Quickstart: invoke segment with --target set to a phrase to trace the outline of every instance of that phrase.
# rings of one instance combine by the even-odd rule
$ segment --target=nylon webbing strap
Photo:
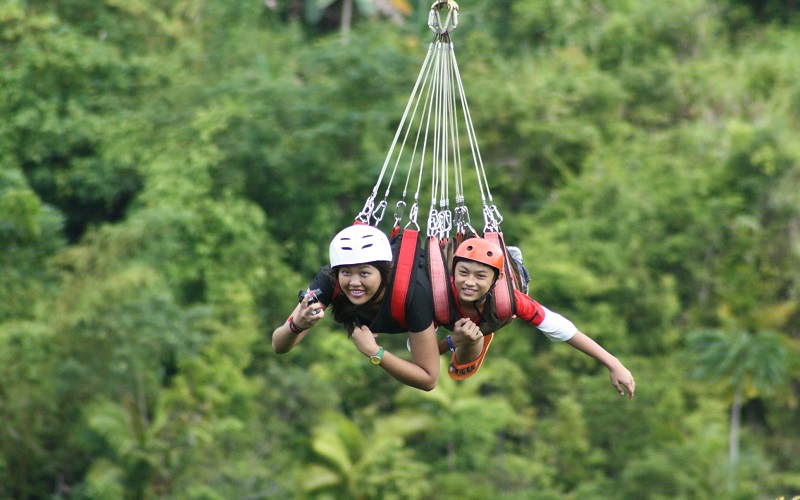
[[[442,250],[438,239],[434,237],[429,237],[427,243],[428,261],[430,278],[433,295],[434,317],[438,324],[447,324],[451,323],[450,295],[451,291],[445,262],[444,262]]]
[[[501,232],[485,232],[483,238],[498,245],[502,250],[504,254],[504,274],[498,279],[494,289],[497,313],[499,318],[509,318],[513,317],[514,313],[513,281],[509,281],[510,272],[509,263],[509,256]]]
[[[405,315],[405,306],[413,271],[416,264],[416,254],[418,246],[419,231],[411,229],[404,229],[399,249],[393,285],[391,303],[391,312],[393,319],[404,327],[407,326]]]

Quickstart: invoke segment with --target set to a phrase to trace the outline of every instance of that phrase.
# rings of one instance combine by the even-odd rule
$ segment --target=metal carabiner
[[[372,216],[375,221],[373,225],[377,226],[382,220],[384,216],[387,205],[386,200],[381,200],[378,204],[376,208],[372,211]]]
[[[420,228],[417,221],[418,213],[418,205],[415,201],[412,206],[410,211],[409,220],[405,227],[406,228],[410,227],[412,223],[418,232]]]
[[[455,30],[458,24],[458,16],[459,8],[457,3],[452,0],[440,0],[433,3],[429,15],[428,26],[435,34],[440,35],[450,33]],[[443,6],[448,7],[448,13],[443,23],[440,13]]]
[[[433,207],[431,207],[428,217],[427,232],[427,236],[430,237],[440,233],[441,231],[439,212]]]
[[[439,211],[439,224],[443,233],[447,234],[451,231],[453,218],[452,217],[452,212],[449,210]]]
[[[455,220],[454,218],[455,228],[457,233],[463,233],[465,227],[471,227],[470,224],[471,223],[468,208],[462,204],[458,204],[455,209]]]
[[[496,223],[499,229],[499,225],[503,222],[504,218],[503,217],[500,213],[496,205],[492,204],[490,207],[490,209],[494,215],[493,219],[497,221]]]
[[[403,199],[397,202],[394,214],[395,221],[394,226],[398,226],[403,217],[405,212],[405,208],[407,204]]]
[[[375,197],[377,193],[373,192],[366,201],[364,206],[361,211],[356,218],[356,220],[365,224],[369,224],[370,215],[373,211]]]
[[[484,232],[495,232],[499,231],[499,223],[494,216],[497,208],[493,206],[491,207],[485,204],[483,206]]]

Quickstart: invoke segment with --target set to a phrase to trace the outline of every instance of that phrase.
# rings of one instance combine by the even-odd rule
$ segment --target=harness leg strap
[[[484,335],[484,344],[480,355],[474,360],[464,364],[458,364],[455,351],[452,355],[452,359],[448,371],[450,377],[455,380],[464,380],[477,373],[482,364],[484,358],[493,339],[493,333]]]

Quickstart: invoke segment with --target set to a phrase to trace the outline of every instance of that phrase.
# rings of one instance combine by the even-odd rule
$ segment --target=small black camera
[[[319,302],[318,296],[322,294],[322,289],[316,289],[311,291],[303,289],[305,290],[300,290],[298,294],[300,303],[310,292],[312,296],[308,303],[310,305]]]

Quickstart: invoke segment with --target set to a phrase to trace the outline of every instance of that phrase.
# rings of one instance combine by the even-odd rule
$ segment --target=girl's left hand
[[[351,337],[359,351],[366,356],[372,356],[376,354],[379,349],[376,339],[377,335],[373,334],[367,326],[356,326]]]

